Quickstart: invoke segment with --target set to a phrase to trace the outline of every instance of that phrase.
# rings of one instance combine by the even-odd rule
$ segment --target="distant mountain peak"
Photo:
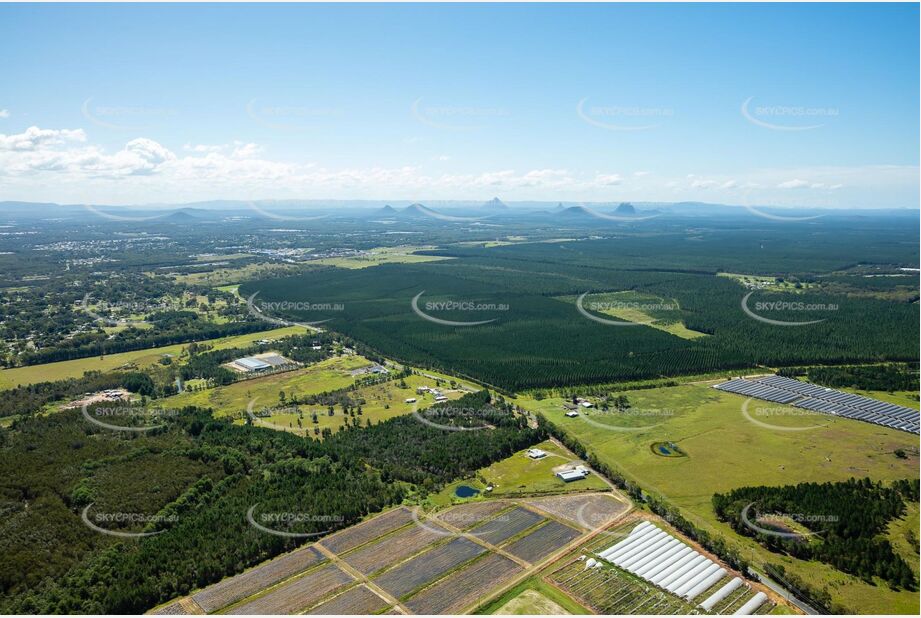
[[[506,204],[497,197],[495,197],[490,200],[486,202],[482,205],[482,208],[492,210],[506,210],[510,207]]]
[[[615,213],[621,215],[635,215],[637,211],[631,203],[623,202],[616,208]]]

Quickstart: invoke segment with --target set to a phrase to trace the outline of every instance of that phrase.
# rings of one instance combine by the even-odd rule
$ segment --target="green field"
[[[26,385],[41,382],[81,377],[87,371],[108,371],[131,365],[141,367],[154,364],[162,357],[168,354],[178,357],[188,344],[177,344],[169,346],[119,353],[24,367],[19,367],[0,371],[0,389],[13,388],[18,385]],[[260,339],[277,339],[285,336],[305,333],[304,327],[289,327],[209,340],[202,342],[219,349],[247,346]]]
[[[414,409],[428,407],[435,403],[434,396],[430,393],[416,394],[416,388],[420,386],[436,387],[436,380],[430,377],[415,374],[405,378],[406,389],[400,387],[401,380],[391,380],[383,383],[362,387],[351,393],[353,399],[365,399],[360,419],[363,424],[368,419],[375,423],[397,416],[411,413]],[[292,410],[258,418],[256,425],[317,437],[312,428],[339,430],[345,422],[341,407],[335,407],[333,416],[329,416],[327,407],[320,405],[301,405],[302,416]],[[305,371],[312,375],[326,376],[326,381],[321,377],[317,378],[324,386],[320,391],[331,390],[328,386],[339,379],[338,373],[341,364],[327,360]],[[303,380],[285,380],[285,373],[265,378],[266,384],[275,382],[276,401],[271,405],[277,405],[277,390],[290,391],[281,384],[293,385]],[[453,389],[446,382],[439,388],[450,401],[463,396],[463,390]],[[312,412],[317,412],[317,424],[312,423]],[[269,386],[260,387],[271,396],[272,391]],[[221,408],[220,413],[232,411],[234,407]],[[416,403],[405,403],[406,398],[416,398]],[[470,390],[479,390],[465,382],[464,386]],[[296,393],[310,393],[297,386]],[[260,399],[256,408],[268,402]]]
[[[476,609],[473,613],[481,615],[549,615],[557,613],[561,608],[564,613],[575,615],[592,615],[591,611],[584,607],[557,588],[546,583],[538,576],[532,576],[513,587],[497,598]]]
[[[437,506],[482,499],[489,497],[505,497],[525,495],[550,494],[597,490],[602,491],[610,489],[607,483],[592,473],[585,479],[566,483],[555,476],[554,469],[567,464],[577,464],[582,462],[549,440],[533,446],[547,452],[548,456],[537,460],[527,457],[527,449],[518,452],[511,456],[477,472],[475,478],[459,480],[447,486],[437,494],[429,498],[430,502]],[[478,496],[467,499],[460,499],[453,494],[459,485],[466,485],[481,491]],[[494,486],[490,492],[485,492],[488,485]]]
[[[680,307],[675,299],[666,299],[652,295],[629,291],[595,294],[585,297],[584,303],[587,309],[594,303],[605,303],[611,306],[595,311],[625,321],[645,325],[666,332],[684,339],[691,340],[709,336],[707,334],[690,329],[679,319],[675,315]],[[576,297],[564,297],[560,300],[575,303]]]
[[[242,419],[249,402],[255,400],[254,406],[258,408],[264,406],[274,407],[279,405],[279,393],[310,395],[347,387],[356,380],[350,371],[373,364],[367,359],[357,355],[346,355],[330,358],[297,370],[244,380],[227,385],[194,392],[187,392],[164,399],[164,405],[174,408],[189,406],[196,406],[213,409],[215,416],[233,416]]]
[[[852,420],[824,416],[802,416],[802,411],[764,402],[751,403],[750,415],[754,418],[760,405],[779,414],[761,419],[784,428],[822,425],[816,429],[793,431],[766,428],[750,421],[741,413],[745,398],[700,385],[685,385],[676,387],[626,392],[636,414],[629,416],[591,414],[572,419],[563,416],[562,399],[533,400],[522,396],[517,403],[525,408],[543,412],[547,418],[580,440],[589,450],[647,490],[662,495],[698,527],[721,534],[755,563],[776,562],[819,588],[827,585],[834,598],[850,609],[863,613],[910,613],[918,609],[917,593],[892,591],[883,582],[873,586],[818,562],[807,563],[771,553],[716,520],[711,504],[712,494],[743,486],[795,484],[806,481],[837,481],[866,476],[878,481],[918,477],[917,436]],[[661,441],[675,441],[688,456],[684,457],[662,457],[654,454],[649,445]],[[911,453],[907,459],[900,459],[893,454],[899,448]],[[917,563],[917,554],[903,557]]]
[[[419,263],[445,260],[450,258],[436,256],[415,254],[416,251],[436,248],[432,246],[401,246],[397,247],[381,247],[370,250],[367,254],[354,256],[327,258],[312,261],[309,263],[348,269],[361,269],[383,264],[406,263]]]

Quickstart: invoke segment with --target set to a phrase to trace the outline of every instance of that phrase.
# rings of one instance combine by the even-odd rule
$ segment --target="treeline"
[[[106,335],[90,334],[86,333],[58,343],[55,347],[33,351],[23,352],[19,357],[20,365],[34,365],[159,347],[196,341],[264,331],[269,329],[272,325],[260,320],[255,320],[221,323],[213,323],[200,319],[185,322],[177,329],[161,332],[155,329],[147,330],[130,327],[119,332],[111,339]]]
[[[546,430],[528,428],[525,418],[514,415],[506,403],[494,408],[490,403],[490,393],[484,390],[466,395],[455,401],[437,405],[421,412],[421,416],[432,424],[423,423],[413,415],[399,416],[382,423],[358,430],[350,428],[327,437],[323,442],[332,452],[346,457],[366,461],[380,471],[385,480],[402,480],[433,489],[454,479],[464,477],[497,460],[507,457],[544,439]]]
[[[93,392],[107,389],[124,388],[131,392],[146,396],[152,396],[157,392],[150,376],[142,372],[130,371],[128,372],[86,372],[83,377],[23,385],[3,391],[0,401],[0,417],[32,414],[51,402],[79,397],[88,392]]]
[[[885,580],[894,588],[917,590],[916,576],[904,559],[896,553],[888,540],[882,537],[889,522],[905,513],[905,501],[917,503],[919,499],[919,481],[895,481],[890,487],[864,478],[835,483],[807,483],[778,487],[744,487],[713,496],[712,503],[718,519],[729,523],[737,533],[752,537],[770,550],[805,560],[820,560],[842,571],[871,581],[875,576]],[[802,536],[786,529],[790,525],[805,528],[811,535]],[[758,531],[756,527],[768,530],[776,529],[780,534]],[[771,515],[780,517],[779,523],[770,523]],[[768,522],[758,519],[759,515],[769,517]]]
[[[7,525],[0,533],[5,562],[0,568],[0,613],[137,613],[238,572],[306,542],[263,533],[247,523],[246,512],[255,505],[255,513],[291,513],[311,515],[295,519],[285,531],[322,534],[354,523],[364,516],[400,502],[408,492],[425,493],[544,439],[543,430],[525,428],[503,401],[490,404],[490,394],[483,392],[453,402],[465,409],[487,408],[473,416],[487,419],[492,428],[478,431],[451,431],[402,416],[365,428],[347,428],[321,442],[278,431],[213,419],[208,411],[186,409],[177,417],[168,417],[166,427],[135,436],[115,435],[85,422],[77,411],[27,419],[0,433],[0,487],[7,504]],[[81,506],[91,499],[130,512],[142,507],[156,510],[161,520],[135,530],[164,530],[159,535],[133,540],[116,539],[90,531],[80,523]],[[444,410],[431,416],[440,423],[453,413]],[[186,479],[182,489],[174,479]]]
[[[869,365],[825,366],[783,368],[778,373],[789,377],[805,376],[811,382],[834,388],[846,387],[864,390],[872,390],[889,392],[900,391],[919,391],[919,376],[917,364],[899,363]]]

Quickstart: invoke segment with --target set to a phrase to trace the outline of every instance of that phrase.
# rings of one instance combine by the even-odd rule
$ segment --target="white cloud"
[[[67,129],[56,130],[52,129],[41,129],[33,125],[20,134],[0,134],[0,151],[4,150],[27,151],[34,150],[44,147],[61,145],[67,142],[86,142],[86,135],[82,129],[71,130]]]
[[[715,187],[720,183],[714,180],[695,180],[691,182],[691,188],[702,188],[707,189]]]
[[[600,174],[595,177],[595,181],[599,184],[607,186],[612,186],[621,184],[623,180],[622,176],[618,174]]]
[[[811,183],[800,179],[794,179],[779,183],[776,188],[785,189],[799,189],[809,187]]]
[[[320,162],[288,162],[268,158],[259,144],[235,140],[220,144],[183,144],[177,153],[154,139],[139,137],[114,150],[90,143],[83,129],[46,129],[31,127],[18,134],[0,134],[0,199],[79,201],[91,199],[100,203],[136,203],[258,196],[315,198],[478,199],[486,191],[500,193],[509,200],[604,201],[612,199],[611,188],[617,186],[617,200],[661,201],[703,199],[735,203],[744,198],[747,203],[828,206],[917,206],[918,167],[914,166],[870,166],[843,168],[758,169],[726,175],[704,173],[664,175],[660,172],[641,184],[625,182],[647,173],[601,173],[555,167],[512,169],[468,169],[446,173],[428,157],[422,159],[434,167],[421,165],[345,167],[326,167]],[[446,154],[438,157],[439,161],[449,160]]]
[[[0,119],[5,119],[10,117],[10,113],[8,109],[0,109]]]

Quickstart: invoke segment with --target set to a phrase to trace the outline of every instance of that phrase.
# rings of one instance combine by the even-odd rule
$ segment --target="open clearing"
[[[297,370],[239,381],[229,385],[176,395],[163,400],[164,404],[172,408],[195,406],[214,409],[215,416],[231,416],[242,420],[249,401],[255,400],[254,408],[279,406],[279,391],[289,394],[308,395],[347,387],[356,381],[350,371],[373,364],[366,358],[356,355],[345,355],[329,358]],[[336,421],[341,424],[341,413]]]
[[[166,353],[178,357],[189,344],[185,343],[161,347],[72,360],[24,367],[19,367],[0,371],[0,389],[12,388],[18,385],[26,385],[39,382],[81,377],[87,371],[110,371],[121,367],[134,365],[141,367],[156,364]],[[289,327],[203,341],[215,349],[222,349],[248,346],[260,339],[278,339],[285,336],[305,333],[305,328],[294,326]]]
[[[507,602],[494,613],[496,615],[566,615],[570,613],[561,606],[548,598],[536,590],[530,589],[522,592],[516,597]]]
[[[308,263],[350,269],[362,269],[382,264],[403,263],[419,263],[446,260],[452,258],[441,256],[418,255],[413,252],[428,249],[434,249],[434,246],[401,246],[397,247],[382,247],[373,249],[362,255],[320,259]]]
[[[711,504],[712,494],[743,486],[794,484],[807,481],[844,481],[852,477],[886,480],[918,477],[917,436],[853,420],[828,416],[804,416],[797,409],[771,404],[779,412],[766,419],[778,428],[768,428],[748,420],[741,409],[746,398],[693,383],[680,386],[627,392],[633,410],[658,410],[652,421],[637,416],[622,418],[613,415],[566,418],[559,398],[538,401],[521,396],[517,403],[528,410],[541,411],[551,421],[580,440],[590,451],[649,491],[656,492],[681,509],[686,518],[703,529],[721,535],[758,566],[768,562],[777,563],[820,588],[827,585],[835,598],[848,608],[861,613],[915,612],[918,608],[917,593],[892,591],[883,583],[873,586],[816,561],[808,563],[770,552],[716,520]],[[648,446],[659,441],[674,441],[688,457],[657,457]],[[909,455],[903,460],[894,454],[897,449],[904,449]],[[785,429],[818,426],[807,430]]]
[[[430,503],[441,506],[463,500],[454,495],[458,486],[465,485],[472,487],[480,492],[478,496],[466,500],[473,501],[489,496],[494,497],[513,497],[588,491],[607,491],[609,487],[604,480],[593,474],[584,479],[567,483],[555,476],[555,469],[565,465],[572,466],[584,463],[551,441],[547,440],[532,447],[545,451],[548,455],[540,459],[531,459],[527,454],[527,449],[517,452],[513,455],[478,471],[474,478],[460,480],[447,486],[436,495],[430,498]],[[490,492],[485,491],[487,486],[494,487]]]
[[[707,334],[687,328],[680,318],[680,308],[677,301],[632,291],[591,294],[584,299],[583,306],[587,309],[623,320],[657,329],[684,339],[691,340],[709,336]],[[578,297],[561,297],[562,301],[575,303]],[[597,304],[593,309],[593,303]]]
[[[368,419],[375,423],[409,413],[418,408],[428,407],[436,403],[434,395],[430,392],[417,393],[417,387],[435,388],[440,381],[439,391],[449,400],[456,400],[466,392],[480,389],[466,382],[455,381],[458,388],[451,388],[450,379],[428,372],[424,374],[413,374],[402,380],[397,379],[358,388],[349,394],[354,401],[362,401],[362,413],[358,420],[366,423]],[[328,413],[328,405],[298,405],[300,413],[295,413],[290,406],[283,406],[277,412],[264,417],[260,416],[255,424],[269,428],[282,430],[305,436],[318,437],[315,429],[329,428],[335,432],[343,426],[345,421],[341,407],[336,406],[332,417]],[[289,394],[310,393],[299,388],[295,382],[288,382],[288,388],[279,384],[274,393],[275,403],[271,404],[261,399],[256,404],[256,410],[265,405],[278,405],[278,390],[283,390]],[[284,374],[264,378],[268,382],[286,379]],[[320,391],[331,390],[329,380]],[[343,378],[350,377],[353,383],[355,377],[342,374]],[[316,412],[317,423],[313,423],[312,418]],[[406,399],[414,399],[415,403],[407,403]],[[332,376],[337,382],[340,376]],[[405,383],[406,387],[402,388],[400,383]]]

